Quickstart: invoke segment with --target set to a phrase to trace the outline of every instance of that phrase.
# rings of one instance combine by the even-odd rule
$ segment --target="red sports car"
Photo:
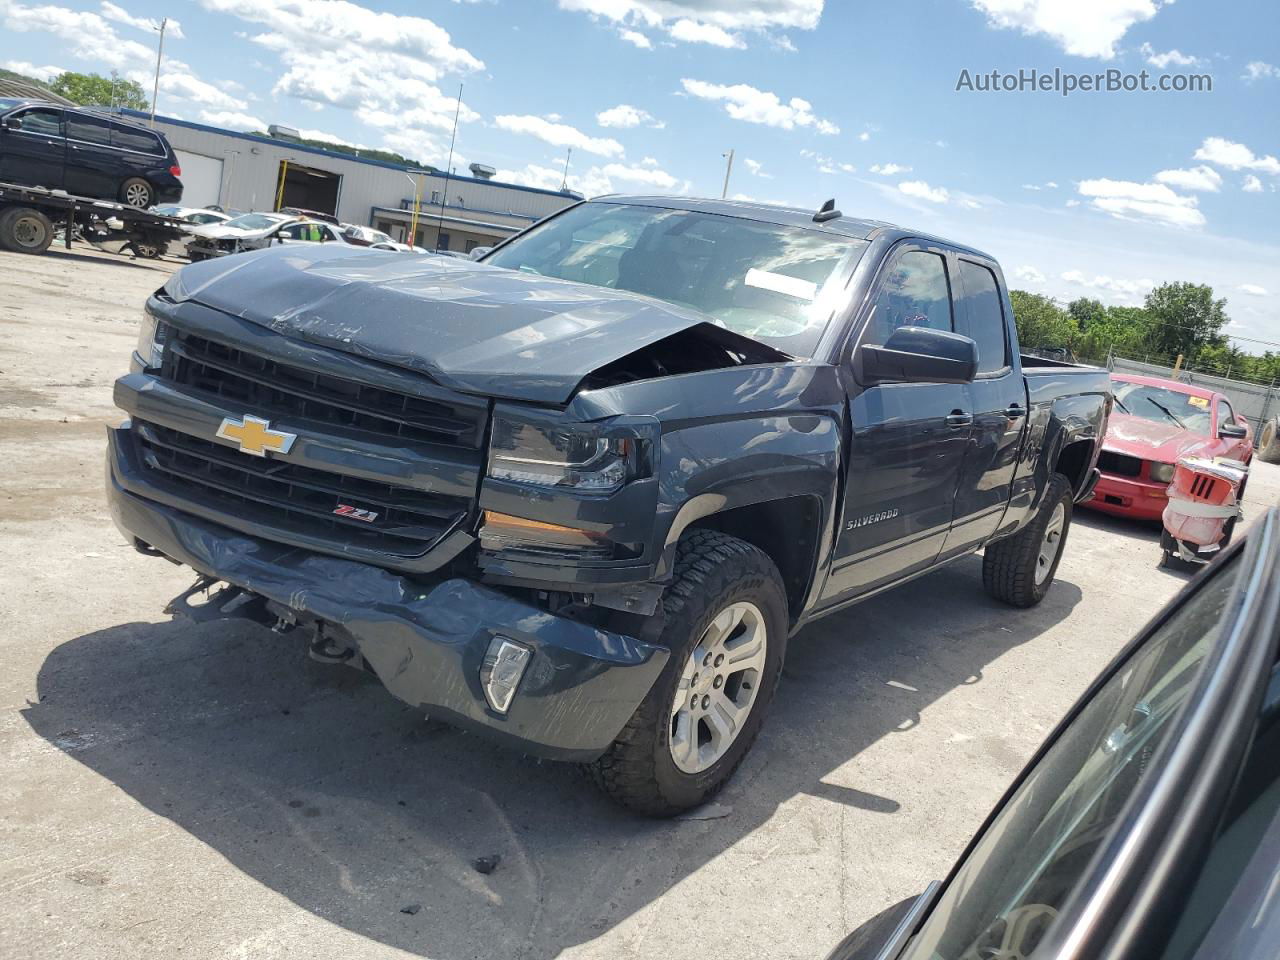
[[[1082,505],[1116,515],[1160,520],[1176,462],[1183,456],[1223,457],[1248,463],[1252,456],[1251,430],[1247,419],[1236,414],[1227,396],[1203,387],[1160,378],[1113,373],[1115,403],[1098,463],[1101,476],[1091,500]]]

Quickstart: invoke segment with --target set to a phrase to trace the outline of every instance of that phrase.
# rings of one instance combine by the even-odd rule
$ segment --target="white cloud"
[[[634,30],[624,28],[619,30],[619,36],[627,42],[641,49],[652,49],[653,46],[651,40],[644,34]]]
[[[665,171],[647,166],[628,166],[618,163],[612,163],[604,165],[600,172],[608,178],[626,183],[638,184],[667,191],[673,190],[679,185],[679,181],[673,176]]]
[[[558,147],[570,147],[606,157],[621,157],[624,151],[621,144],[614,139],[590,137],[570,125],[552,122],[540,117],[528,115],[500,115],[495,118],[495,125],[499,128],[510,132],[530,135]]]
[[[669,34],[673,39],[685,42],[702,43],[729,49],[742,49],[746,46],[741,37],[713,24],[703,23],[685,18],[677,21],[669,29]]]
[[[104,0],[100,6],[101,14],[104,18],[145,31],[158,33],[159,20],[155,19],[135,16],[114,3]],[[166,18],[165,33],[167,39],[185,39],[184,35],[179,21],[172,18]]]
[[[665,123],[657,120],[646,111],[627,104],[620,104],[596,114],[597,123],[602,127],[633,128],[643,125],[656,129],[661,129],[665,127]]]
[[[1106,291],[1123,299],[1133,300],[1143,296],[1155,286],[1155,281],[1147,278],[1136,280],[1117,279],[1106,275],[1096,275],[1091,278],[1079,270],[1070,270],[1060,274],[1060,279],[1070,284],[1096,290]]]
[[[802,149],[799,154],[805,158],[813,160],[818,171],[825,174],[831,174],[842,173],[853,174],[857,172],[856,167],[850,163],[837,161],[830,157],[809,149]]]
[[[931,186],[925,181],[905,181],[898,184],[898,190],[905,195],[939,204],[947,203],[950,199],[950,193],[944,188]]]
[[[1280,175],[1280,161],[1273,155],[1256,156],[1246,145],[1217,137],[1206,138],[1194,154],[1195,159],[1214,164],[1233,171],[1242,169],[1255,170],[1274,175]]]
[[[1045,182],[1045,187],[1049,189],[1057,189],[1060,185],[1056,182],[1052,181]]]
[[[1246,72],[1242,77],[1248,84],[1261,79],[1273,79],[1280,78],[1280,67],[1261,61],[1251,61],[1246,66]]]
[[[760,90],[747,84],[721,85],[693,79],[685,78],[681,81],[684,92],[701,99],[724,102],[724,108],[731,117],[748,122],[789,130],[799,127],[812,128],[821,134],[832,135],[839,133],[839,128],[834,123],[816,116],[812,111],[812,104],[795,96],[785,103],[775,93]]]
[[[764,172],[762,163],[751,158],[744,158],[743,162],[751,174],[762,179],[773,179],[773,175],[768,173]]]
[[[1016,280],[1026,283],[1038,285],[1044,283],[1046,279],[1045,275],[1033,266],[1027,265],[1023,265],[1014,270],[1014,276]]]
[[[664,31],[675,41],[713,44],[718,46],[739,48],[746,45],[742,33],[755,33],[764,36],[776,45],[784,46],[790,41],[769,32],[784,29],[816,29],[823,11],[824,0],[673,0],[558,0],[562,9],[586,13],[617,26],[623,39],[635,43],[630,34],[640,35],[637,28]]]
[[[1211,168],[1203,165],[1187,169],[1176,169],[1164,170],[1156,173],[1154,179],[1158,182],[1173,187],[1188,190],[1197,191],[1218,192],[1222,182],[1222,176]]]
[[[230,95],[211,84],[200,79],[193,74],[180,70],[172,72],[163,70],[159,82],[160,90],[172,97],[193,102],[217,110],[243,111],[248,105],[244,100]],[[146,76],[130,75],[139,81],[145,89],[146,85]]]
[[[1090,205],[1097,209],[1123,219],[1144,219],[1179,226],[1202,226],[1206,220],[1198,208],[1196,198],[1179,195],[1163,183],[1140,183],[1102,178],[1082,181],[1077,189],[1081,196],[1090,198]]]
[[[121,38],[107,20],[95,13],[50,5],[26,5],[10,0],[0,0],[0,20],[6,29],[18,32],[40,31],[53,34],[64,42],[64,52],[77,59],[118,68],[154,63],[155,49],[136,41]]]
[[[1069,54],[1108,60],[1114,57],[1116,44],[1133,24],[1152,19],[1162,6],[1172,2],[1158,0],[1024,0],[970,0],[973,6],[985,14],[991,26],[1003,29],[1017,29],[1028,35],[1044,35],[1050,38]]]
[[[14,60],[8,60],[1,64],[5,69],[44,81],[50,82],[62,73],[66,72],[65,68],[50,65],[38,66],[30,62]]]
[[[500,181],[537,187],[550,190],[560,190],[563,180],[563,170],[536,164],[529,164],[519,170],[499,170],[495,178]],[[611,179],[598,167],[593,167],[584,173],[570,173],[567,182],[568,189],[578,192],[589,198],[615,192]]]
[[[1263,185],[1260,179],[1254,175],[1250,174],[1245,177],[1242,188],[1243,191],[1249,193],[1259,193],[1263,192]]]
[[[859,141],[865,142],[870,141],[871,135],[868,131],[864,131],[858,134]]]
[[[362,122],[388,130],[387,136],[434,144],[427,130],[449,131],[453,125],[456,100],[435,86],[443,76],[483,69],[484,62],[454,43],[449,33],[429,19],[377,11],[347,0],[198,0],[203,7],[266,28],[248,39],[276,55],[286,70],[275,83],[274,92],[325,105],[354,110]],[[477,121],[478,115],[463,102],[458,116],[461,123]],[[423,159],[444,162],[439,150]]]
[[[268,124],[259,118],[238,111],[218,111],[202,110],[199,115],[201,122],[215,126],[244,131],[266,131]]]
[[[1200,65],[1204,62],[1198,57],[1181,53],[1178,49],[1172,49],[1163,53],[1156,52],[1150,43],[1142,43],[1140,51],[1147,63],[1165,71],[1170,65],[1183,67]]]
[[[912,167],[890,162],[882,164],[873,164],[869,169],[871,173],[886,176],[893,176],[902,173],[911,173]]]
[[[1259,285],[1250,283],[1240,284],[1238,289],[1244,293],[1253,296],[1262,297],[1268,295],[1268,291],[1263,287]]]
[[[436,164],[443,168],[448,161],[448,140],[440,133],[411,126],[397,126],[383,131],[381,147],[416,161]],[[451,162],[455,168],[466,166],[466,159],[455,150]]]
[[[304,139],[320,141],[348,146],[358,149],[368,149],[365,145],[353,142],[350,138],[337,135],[324,131],[312,129],[298,128],[299,136]]]

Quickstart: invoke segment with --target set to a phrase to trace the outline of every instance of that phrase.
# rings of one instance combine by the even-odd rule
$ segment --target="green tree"
[[[80,105],[118,106],[147,111],[151,103],[142,86],[133,80],[115,79],[92,73],[64,72],[49,85],[54,92]]]
[[[1079,331],[1074,319],[1051,299],[1043,295],[1020,290],[1010,290],[1010,297],[1014,312],[1015,324],[1021,346],[1028,349],[1072,347]]]
[[[1087,332],[1092,325],[1105,319],[1106,311],[1103,305],[1099,300],[1082,297],[1070,302],[1067,308],[1068,312],[1076,322],[1080,330]]]
[[[1156,287],[1146,296],[1145,309],[1151,324],[1148,334],[1148,343],[1152,351],[1171,358],[1179,354],[1190,357],[1207,347],[1219,345],[1224,341],[1220,331],[1230,321],[1225,311],[1226,298],[1215,299],[1211,286],[1186,282],[1170,282]]]

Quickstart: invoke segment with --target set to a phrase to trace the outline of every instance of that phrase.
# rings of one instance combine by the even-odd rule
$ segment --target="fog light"
[[[506,637],[494,636],[490,643],[480,669],[480,677],[483,690],[490,707],[497,712],[505,714],[508,710],[520,681],[531,658],[532,653],[530,649]]]

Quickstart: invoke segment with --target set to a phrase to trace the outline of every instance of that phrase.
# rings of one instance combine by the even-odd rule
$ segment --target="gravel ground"
[[[729,956],[820,958],[851,928],[943,873],[1012,777],[1089,680],[1184,580],[1159,568],[1154,529],[1080,512],[1052,593],[1036,610],[1016,611],[989,601],[981,592],[979,559],[971,558],[808,628],[794,640],[775,710],[760,741],[707,820],[656,822],[634,819],[599,798],[571,768],[526,759],[421,717],[351,670],[309,662],[298,640],[242,624],[174,624],[159,611],[192,580],[188,571],[134,553],[109,521],[102,494],[103,425],[118,420],[110,390],[135,339],[142,300],[178,265],[56,249],[40,259],[0,252],[0,453],[0,543],[0,875],[0,956],[30,958],[435,958]],[[1258,464],[1249,487],[1248,516],[1278,501],[1280,468]],[[482,874],[473,861],[497,855],[497,869]]]

